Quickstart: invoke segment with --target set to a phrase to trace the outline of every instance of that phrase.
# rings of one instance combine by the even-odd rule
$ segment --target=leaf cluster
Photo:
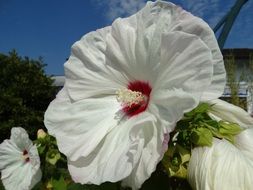
[[[177,137],[176,142],[185,148],[189,150],[197,146],[212,146],[213,137],[221,139],[224,138],[234,144],[234,136],[240,133],[242,130],[238,124],[234,123],[229,123],[231,122],[221,120],[219,121],[213,119],[209,116],[208,112],[212,110],[212,106],[206,103],[201,103],[199,106],[190,112],[185,114],[183,119],[178,122],[176,128],[175,132],[179,134]]]
[[[218,121],[211,118],[208,113],[212,111],[212,106],[206,103],[201,103],[198,107],[187,113],[184,116],[177,124],[175,129],[171,136],[167,152],[165,154],[162,163],[167,173],[170,178],[174,178],[179,181],[187,178],[187,169],[191,154],[191,150],[195,147],[202,146],[212,146],[213,138],[225,139],[234,144],[234,136],[240,133],[242,130],[239,125],[234,123],[230,123],[226,121]]]
[[[59,152],[57,145],[56,139],[52,136],[46,134],[46,136],[42,138],[38,138],[38,139],[34,141],[37,147],[41,162],[40,167],[42,171],[42,179],[40,183],[36,185],[34,189],[40,190],[41,189],[64,189],[69,181],[71,181],[71,178],[67,169],[67,160],[65,156]]]

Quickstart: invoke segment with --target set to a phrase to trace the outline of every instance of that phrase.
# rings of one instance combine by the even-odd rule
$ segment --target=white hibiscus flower
[[[11,136],[9,140],[5,140],[0,145],[0,163],[1,179],[4,186],[7,190],[27,190],[32,188],[36,183],[40,181],[41,177],[40,164],[40,160],[36,146],[32,142],[29,138],[27,132],[22,128],[18,127],[16,128],[12,128],[11,132]]]
[[[155,169],[158,162],[162,159],[166,146],[164,142],[168,141],[168,135],[174,128],[176,123],[185,113],[196,107],[201,99],[210,99],[219,97],[222,93],[225,83],[225,72],[221,54],[212,31],[205,22],[171,3],[158,1],[156,2],[148,2],[146,6],[136,14],[124,19],[117,19],[111,26],[89,33],[73,45],[71,55],[65,66],[66,83],[55,99],[49,106],[45,114],[45,124],[50,134],[56,137],[60,151],[67,156],[69,170],[74,182],[100,184],[106,181],[116,182],[122,180],[124,185],[130,186],[134,189],[140,188],[143,182],[148,178]]]
[[[246,190],[251,190],[253,186],[252,175],[253,177],[253,118],[251,118],[247,112],[233,105],[220,100],[215,100],[210,102],[210,104],[214,104],[211,111],[210,116],[215,119],[238,123],[245,130],[235,137],[235,144],[232,144],[223,138],[222,140],[214,138],[212,147],[199,147],[193,149],[188,168],[188,179],[192,187],[197,190],[215,190],[222,189],[237,190],[241,189]]]

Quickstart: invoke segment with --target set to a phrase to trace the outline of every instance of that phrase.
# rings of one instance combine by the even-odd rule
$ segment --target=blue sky
[[[46,68],[46,74],[61,75],[64,73],[63,64],[70,54],[71,45],[85,34],[91,31],[110,25],[115,18],[120,17],[124,17],[134,13],[145,5],[146,0],[55,0],[0,0],[0,21],[1,25],[0,34],[0,53],[7,53],[15,48],[21,56],[26,56],[37,59],[40,55],[44,58],[44,62],[48,65]],[[212,27],[228,12],[235,2],[235,0],[172,0],[170,1],[181,6],[185,9],[202,18]],[[249,0],[247,4],[242,9],[231,31],[225,46],[227,48],[253,48],[253,0]]]

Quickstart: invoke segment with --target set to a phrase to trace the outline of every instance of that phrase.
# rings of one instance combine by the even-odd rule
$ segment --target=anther
[[[129,89],[119,89],[121,90],[117,90],[116,93],[117,96],[116,97],[117,101],[122,103],[124,106],[128,106],[131,107],[132,105],[139,104],[145,100],[145,96],[140,92],[136,91],[133,91]]]

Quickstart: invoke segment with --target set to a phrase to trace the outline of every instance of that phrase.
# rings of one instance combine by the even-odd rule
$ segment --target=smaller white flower
[[[32,142],[29,138],[27,133],[22,127],[16,127],[11,129],[11,137],[0,144],[0,163],[1,179],[4,186],[7,190],[27,190],[32,188],[36,183],[40,181],[41,177],[40,164],[40,160],[36,146]]]
[[[213,119],[226,121],[239,124],[241,128],[246,129],[235,137],[235,143],[233,144],[224,139],[220,139],[214,138],[212,147],[198,147],[193,149],[188,168],[188,180],[192,187],[197,190],[217,190],[221,189],[230,190],[236,190],[240,189],[247,190],[251,190],[253,186],[252,175],[253,177],[253,118],[250,117],[247,112],[238,107],[220,100],[215,100],[210,102],[212,109],[209,114]]]

